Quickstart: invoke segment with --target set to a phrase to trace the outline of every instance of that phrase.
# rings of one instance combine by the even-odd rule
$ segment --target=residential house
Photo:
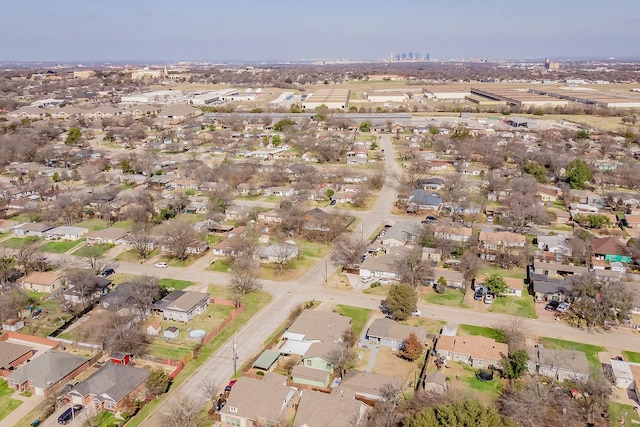
[[[399,280],[401,277],[401,261],[406,258],[408,252],[407,248],[391,248],[386,254],[375,256],[369,256],[360,264],[359,275],[362,277],[373,277],[379,279],[386,279]]]
[[[135,302],[136,288],[138,284],[134,282],[123,282],[105,295],[100,296],[99,303],[100,307],[106,310],[117,312],[123,309],[131,309]]]
[[[560,279],[547,277],[546,275],[538,274],[532,274],[530,277],[530,288],[533,293],[536,302],[553,301],[559,301],[561,302],[569,299],[573,286],[573,282],[577,276],[570,276]]]
[[[633,374],[630,363],[626,361],[611,359],[609,362],[615,386],[621,389],[634,390],[636,387]]]
[[[445,180],[439,177],[429,177],[431,178],[418,179],[416,183],[418,187],[426,191],[439,191],[444,188]]]
[[[104,410],[112,412],[117,412],[121,407],[125,400],[130,397],[135,400],[142,393],[145,382],[149,375],[149,371],[141,368],[137,368],[130,365],[107,363],[105,365],[86,379],[77,384],[68,394],[72,404],[81,404],[86,408],[92,408],[99,412]]]
[[[416,189],[410,192],[407,204],[406,212],[429,211],[437,213],[442,205],[442,198],[436,193],[431,194],[422,189]]]
[[[19,237],[35,236],[40,237],[45,237],[45,232],[54,228],[51,225],[42,223],[23,223],[13,228],[13,234]]]
[[[258,260],[262,263],[271,263],[282,264],[294,258],[298,255],[298,248],[294,245],[286,243],[277,243],[266,246],[259,246],[254,253],[254,258]]]
[[[331,380],[331,372],[327,370],[313,368],[302,365],[297,365],[292,369],[291,378],[293,383],[308,385],[316,387],[328,387]]]
[[[414,222],[406,221],[396,221],[391,227],[386,230],[384,235],[381,239],[382,245],[386,247],[403,246],[412,246],[418,243],[418,240],[420,236],[420,231],[418,226]]]
[[[538,374],[561,381],[573,381],[585,383],[589,378],[590,367],[589,362],[584,352],[572,350],[559,350],[546,348],[541,345],[533,347],[527,347],[526,350],[529,356],[527,363],[527,368],[530,373]]]
[[[498,253],[499,254],[507,254],[514,255],[523,254],[526,244],[526,237],[520,234],[505,231],[489,232],[481,231],[479,237],[479,246],[481,257],[488,260],[495,260]]]
[[[251,427],[257,425],[266,425],[274,427],[284,427],[293,415],[295,406],[299,398],[299,393],[295,388],[286,386],[286,377],[278,374],[267,373],[262,380],[246,377],[240,377],[233,387],[224,406],[219,412],[222,426],[243,427]]]
[[[550,187],[539,185],[536,188],[536,196],[541,202],[546,203],[553,203],[557,201],[560,194],[560,189],[556,187]]]
[[[268,187],[263,190],[263,195],[266,197],[272,196],[281,197],[290,197],[294,195],[295,194],[295,190],[291,187]]]
[[[402,385],[402,379],[395,377],[390,377],[377,374],[351,369],[347,371],[337,389],[344,389],[353,391],[356,397],[371,400],[380,400],[385,398],[382,391],[383,387],[387,385],[391,385],[400,389]]]
[[[283,211],[279,209],[263,212],[258,213],[257,220],[267,223],[281,223],[284,215],[285,215]]]
[[[313,208],[303,214],[303,229],[308,231],[321,232],[326,232],[330,231],[330,227],[327,225],[331,219],[331,215],[319,208]]]
[[[8,385],[20,393],[29,390],[35,395],[40,396],[56,395],[61,390],[65,383],[76,376],[89,366],[89,361],[86,357],[58,351],[50,350],[33,359],[28,363],[23,365],[14,371],[7,377]]]
[[[499,366],[503,357],[508,356],[508,348],[507,344],[497,342],[493,339],[480,336],[440,336],[437,341],[435,350],[438,356],[444,359],[468,364],[476,368],[486,368],[492,365]]]
[[[537,236],[536,238],[538,247],[541,251],[548,252],[558,255],[560,257],[570,257],[572,254],[572,250],[569,241],[567,237],[561,234],[545,236]]]
[[[173,291],[162,299],[154,304],[152,309],[162,312],[164,320],[175,320],[185,322],[190,321],[194,316],[202,314],[206,311],[210,300],[210,294],[206,293],[187,291]]]
[[[411,333],[415,334],[420,342],[424,344],[426,337],[426,331],[423,329],[400,324],[391,319],[385,318],[374,319],[367,331],[366,336],[368,342],[372,344],[390,348],[395,351],[401,349],[403,345],[403,341],[408,338]]]
[[[46,231],[45,235],[48,239],[61,240],[74,241],[79,239],[85,234],[90,231],[86,228],[82,227],[66,226],[60,226]]]
[[[430,372],[425,376],[424,383],[424,388],[427,393],[441,394],[448,390],[448,384],[446,376],[440,372]]]
[[[5,377],[8,375],[22,364],[30,359],[36,352],[32,347],[4,341],[0,341],[0,376]]]
[[[354,393],[349,394],[342,390],[334,389],[330,394],[313,390],[302,390],[294,421],[292,427],[323,427],[327,426],[338,427],[358,427],[366,425],[367,421],[368,406],[360,401],[355,399]]]
[[[112,282],[110,280],[100,276],[96,276],[89,279],[82,279],[82,283],[67,283],[68,287],[62,294],[65,300],[75,304],[84,304],[106,295],[111,288]]]
[[[440,278],[444,278],[446,282],[448,287],[458,289],[462,289],[464,285],[464,276],[461,272],[449,269],[436,267],[432,269],[432,273],[428,280],[427,285],[432,285],[437,283]]]
[[[159,113],[159,117],[171,119],[175,121],[181,121],[195,116],[201,114],[201,111],[198,109],[185,104],[175,104],[167,107]]]
[[[554,262],[545,262],[535,259],[533,266],[535,275],[544,275],[550,278],[561,278],[572,275],[579,275],[588,273],[589,269],[583,266],[576,266],[572,264],[562,264]]]
[[[421,257],[423,261],[431,262],[431,263],[435,264],[439,263],[442,259],[442,251],[439,249],[435,248],[423,247],[422,249],[422,253]]]
[[[316,169],[313,166],[304,164],[305,163],[296,163],[290,165],[285,168],[284,172],[291,175],[297,176],[309,173],[315,172]]]
[[[62,290],[62,275],[58,272],[33,272],[19,279],[18,282],[23,289],[32,291],[48,293],[52,297],[56,297]]]
[[[507,296],[512,296],[521,297],[523,292],[524,284],[524,280],[522,279],[507,277],[502,277],[507,287],[506,291],[501,294]],[[474,277],[474,288],[484,283],[488,276],[484,274]]]
[[[615,261],[625,263],[631,262],[631,251],[618,239],[614,237],[606,237],[602,238],[596,238],[592,240],[592,247],[594,255],[596,259],[603,259],[609,261]]]
[[[117,245],[123,243],[125,243],[125,239],[129,233],[128,229],[120,228],[110,227],[105,229],[96,231],[90,231],[85,235],[86,243],[90,245],[95,244],[106,244]]]
[[[351,321],[351,318],[335,313],[316,310],[304,310],[293,323],[285,332],[282,337],[283,343],[279,351],[284,354],[296,354],[304,357],[312,344],[322,342],[337,343],[341,342],[342,338],[343,332],[348,329]]]
[[[219,242],[212,247],[212,253],[217,256],[226,257],[235,257],[241,255],[244,248],[243,237],[235,235]]]
[[[20,225],[20,223],[16,221],[3,219],[0,219],[0,233],[4,233],[12,231],[14,227],[16,227]]]
[[[472,235],[473,230],[468,227],[463,227],[451,225],[447,224],[448,225],[434,225],[432,229],[433,229],[434,237],[438,239],[447,240],[457,242],[468,242]]]

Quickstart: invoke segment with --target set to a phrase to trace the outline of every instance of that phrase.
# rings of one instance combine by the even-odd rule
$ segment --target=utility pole
[[[234,373],[234,377],[236,376],[237,372],[237,351],[236,353],[237,348],[235,340],[235,336],[233,339],[233,361]]]

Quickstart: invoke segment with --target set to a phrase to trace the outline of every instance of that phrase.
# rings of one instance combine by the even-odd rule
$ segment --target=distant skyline
[[[65,0],[58,2],[34,0],[28,2],[14,1],[3,3],[3,24],[0,28],[1,49],[0,61],[204,61],[257,62],[311,60],[381,60],[402,52],[430,53],[431,59],[516,58],[640,58],[640,0],[545,0],[531,1],[509,0],[398,0],[394,2],[375,0],[327,0],[320,2],[285,0],[240,0],[230,1],[184,0],[180,2],[163,0],[145,0],[98,2],[82,0]]]

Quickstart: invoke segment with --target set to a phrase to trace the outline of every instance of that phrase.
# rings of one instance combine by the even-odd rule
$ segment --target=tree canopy
[[[417,294],[413,287],[404,283],[394,284],[390,289],[387,296],[386,302],[389,312],[395,319],[404,320],[410,316],[412,312],[416,310],[417,306]]]
[[[504,279],[499,275],[494,273],[490,275],[484,280],[484,284],[487,288],[489,293],[497,296],[505,292],[508,288],[506,283]]]
[[[608,324],[622,322],[626,320],[632,305],[632,297],[621,282],[600,280],[593,275],[584,275],[574,281],[571,296],[573,300],[568,316],[569,323],[579,327],[597,328],[606,326]]]
[[[403,421],[402,427],[436,427],[440,426],[445,427],[514,427],[518,425],[509,419],[501,417],[494,409],[483,406],[480,402],[473,400],[467,401],[457,401],[451,404],[437,406],[432,408],[425,408],[406,417]]]
[[[585,161],[579,159],[575,159],[570,162],[566,170],[565,177],[565,181],[569,184],[572,189],[585,189],[585,183],[592,179],[592,174],[590,169],[588,165]]]
[[[82,133],[80,129],[77,127],[71,127],[68,132],[67,137],[65,141],[65,144],[70,145],[74,145],[79,143],[82,137]]]

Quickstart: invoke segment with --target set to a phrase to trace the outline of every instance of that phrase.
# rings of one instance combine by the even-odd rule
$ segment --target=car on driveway
[[[361,282],[364,283],[368,283],[373,281],[374,279],[374,277],[372,276],[365,276],[367,277],[362,277]]]
[[[483,286],[477,286],[475,290],[474,297],[475,300],[480,301],[482,300],[485,293],[485,287]]]
[[[331,207],[332,206],[336,205],[337,201],[336,199],[332,199],[330,202]]]
[[[556,309],[557,312],[563,313],[567,311],[569,309],[570,305],[568,302],[561,302]]]
[[[420,310],[416,310],[412,312],[411,315],[414,316],[421,316],[422,314]]]
[[[487,304],[492,304],[494,299],[493,295],[489,294],[486,294],[484,298],[484,303]]]
[[[560,305],[559,301],[551,301],[545,306],[545,310],[550,311],[555,311],[558,307]]]
[[[79,412],[83,409],[82,405],[77,404],[70,407],[63,412],[58,418],[58,423],[64,425],[68,424],[68,423],[72,422]]]
[[[167,268],[168,266],[169,265],[165,262],[158,262],[153,265],[157,268]]]
[[[112,268],[107,268],[101,272],[101,276],[105,277],[109,276],[113,274],[115,274],[115,270]]]

